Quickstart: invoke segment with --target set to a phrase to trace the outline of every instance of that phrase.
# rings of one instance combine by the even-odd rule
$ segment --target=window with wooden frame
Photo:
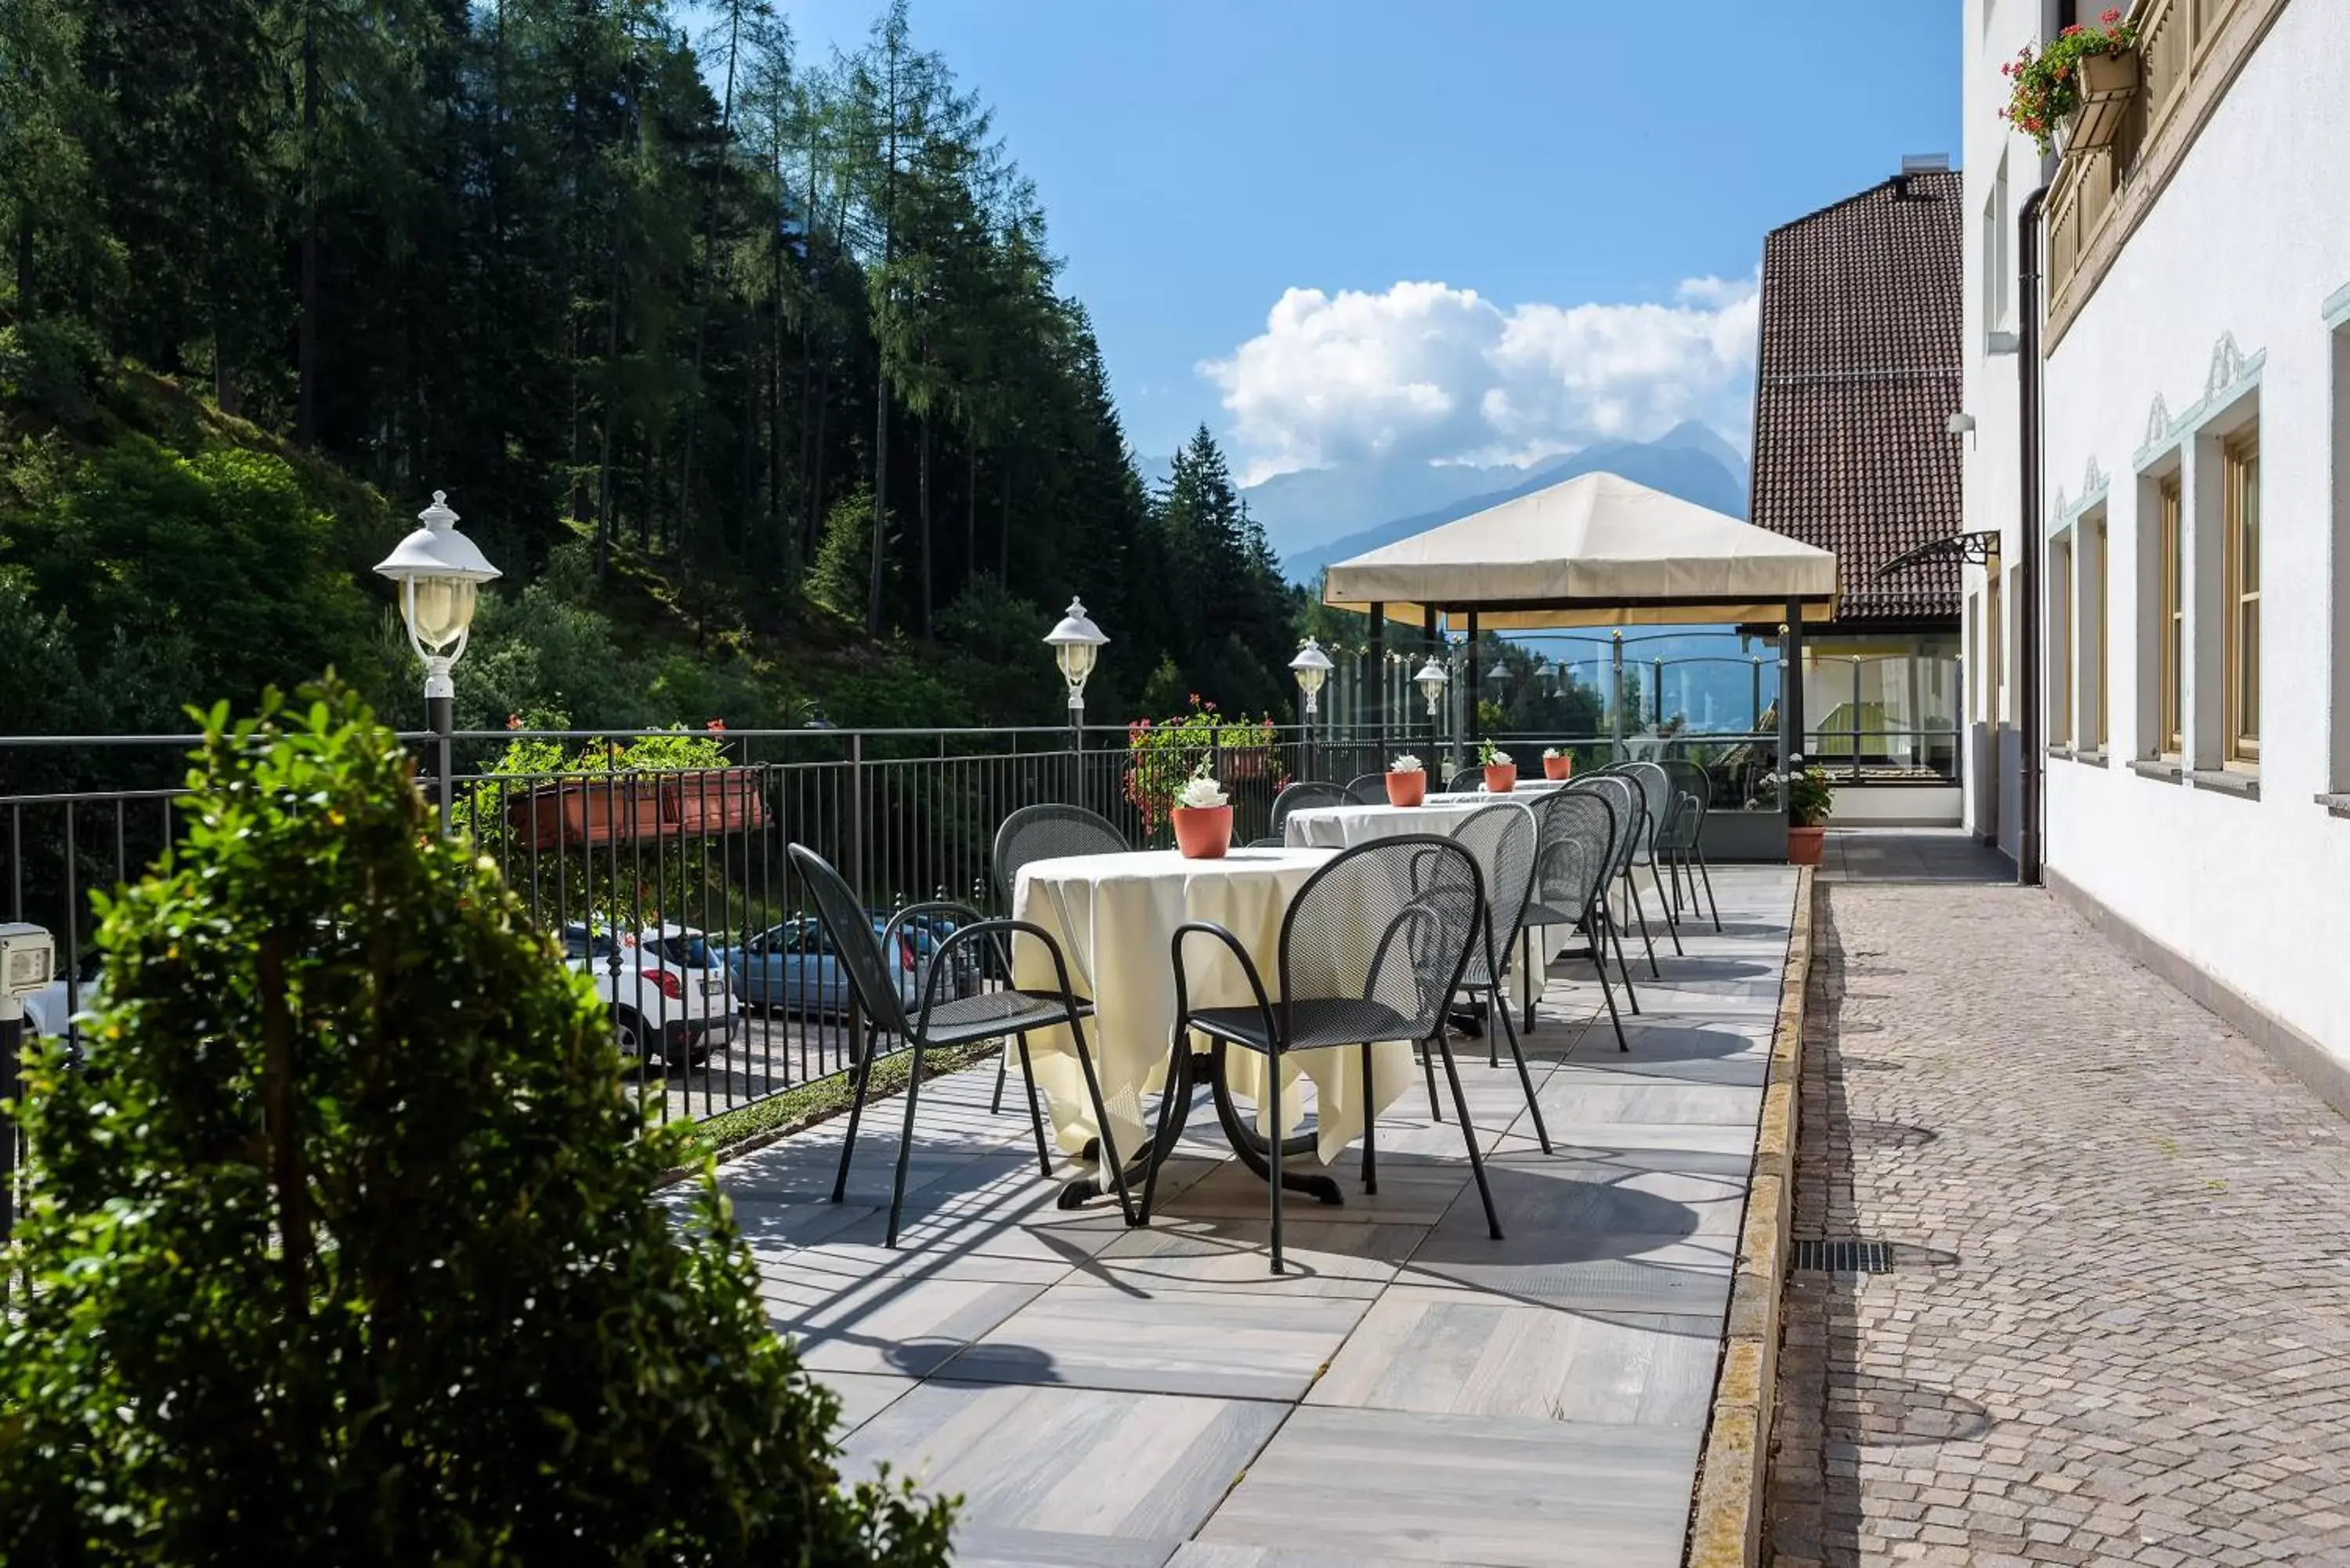
[[[2095,516],[2089,529],[2094,548],[2095,587],[2095,607],[2091,624],[2095,702],[2091,741],[2095,748],[2102,753],[2108,744],[2111,703],[2107,626],[2111,582],[2106,521],[2102,510]]]
[[[2160,575],[2158,633],[2159,651],[2158,687],[2160,704],[2158,732],[2160,754],[2175,758],[2183,752],[2184,547],[2179,481],[2175,475],[2161,483],[2158,503],[2158,568]]]
[[[2255,764],[2259,760],[2261,591],[2260,530],[2260,463],[2257,430],[2235,437],[2224,448],[2226,582],[2226,668],[2228,759]]]
[[[2049,734],[2063,744],[2074,743],[2074,695],[2077,675],[2076,659],[2077,646],[2073,621],[2074,545],[2070,536],[2058,541],[2049,552],[2051,622],[2055,646],[2052,650],[2053,678],[2051,681]]]

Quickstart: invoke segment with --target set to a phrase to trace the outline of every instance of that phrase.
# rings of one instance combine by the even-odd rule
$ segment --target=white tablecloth
[[[1289,846],[1337,849],[1352,846],[1379,837],[1417,834],[1454,835],[1470,817],[1510,797],[1480,794],[1430,794],[1420,807],[1404,807],[1384,805],[1320,807],[1293,811],[1285,821],[1284,835]],[[1522,1008],[1539,997],[1544,969],[1572,940],[1572,931],[1543,927],[1536,940],[1541,961],[1530,963],[1523,944],[1514,961],[1512,988]],[[1493,867],[1482,866],[1490,895]],[[1531,810],[1534,802],[1520,802]]]
[[[1331,856],[1321,849],[1234,849],[1221,860],[1186,860],[1171,850],[1082,857],[1037,861],[1021,871],[1014,899],[1015,916],[1052,932],[1070,963],[1072,985],[1097,1004],[1087,1033],[1119,1155],[1129,1159],[1139,1150],[1149,1128],[1142,1097],[1163,1085],[1176,1002],[1170,942],[1177,927],[1188,920],[1211,920],[1231,930],[1249,951],[1273,1000],[1278,1001],[1278,942],[1282,919],[1298,890]],[[1318,1153],[1328,1163],[1360,1135],[1366,1121],[1358,1051],[1315,1050],[1284,1061],[1282,1102],[1285,1134],[1302,1120],[1304,1095],[1292,1087],[1301,1070],[1314,1086]],[[1072,1153],[1096,1132],[1091,1104],[1064,1028],[1030,1035],[1036,1083],[1047,1092],[1057,1141]],[[1185,955],[1193,1006],[1241,1005],[1253,1001],[1246,978],[1225,947],[1210,937],[1187,940]],[[1378,1108],[1392,1104],[1418,1077],[1409,1043],[1382,1043],[1373,1051]],[[1256,1101],[1260,1131],[1266,1133],[1262,1057],[1234,1047],[1227,1052],[1227,1078],[1236,1096]],[[1014,980],[1023,986],[1052,984],[1051,962],[1041,944],[1024,936],[1014,941]]]

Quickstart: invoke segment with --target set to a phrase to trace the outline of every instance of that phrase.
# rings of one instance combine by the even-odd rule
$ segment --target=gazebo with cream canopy
[[[1562,482],[1333,565],[1325,576],[1324,603],[1368,614],[1376,663],[1388,620],[1418,621],[1432,645],[1439,616],[1463,615],[1471,654],[1470,690],[1476,690],[1475,649],[1482,630],[1737,623],[1782,624],[1781,758],[1799,755],[1803,722],[1800,676],[1803,623],[1832,618],[1837,587],[1834,554],[1602,471]]]

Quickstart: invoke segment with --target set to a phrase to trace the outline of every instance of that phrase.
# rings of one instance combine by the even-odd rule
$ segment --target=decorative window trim
[[[2245,357],[2230,332],[2223,332],[2213,348],[2201,396],[2196,403],[2173,418],[2158,392],[2149,408],[2145,441],[2134,457],[2134,471],[2143,477],[2165,464],[2185,442],[2214,422],[2225,419],[2259,390],[2263,376],[2266,350]]]
[[[2328,297],[2321,307],[2321,317],[2326,330],[2332,331],[2350,323],[2350,284],[2346,284]]]
[[[2061,485],[2057,493],[2054,514],[2046,530],[2048,538],[2053,539],[2075,524],[2083,515],[2107,502],[2110,483],[2093,453],[2087,461],[2084,476],[2082,493],[2078,499],[2069,499]]]

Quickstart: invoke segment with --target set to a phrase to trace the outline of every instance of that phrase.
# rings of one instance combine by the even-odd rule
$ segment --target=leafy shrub
[[[102,905],[108,998],[75,1072],[52,1050],[28,1064],[23,1120],[38,1157],[10,1261],[31,1282],[0,1344],[0,1560],[23,1564],[941,1564],[948,1512],[900,1490],[839,1487],[828,1436],[839,1410],[770,1330],[753,1264],[705,1168],[690,1232],[678,1231],[650,1192],[684,1136],[639,1126],[599,1007],[482,860],[432,833],[400,744],[355,701],[332,689],[232,728],[216,710],[192,775],[184,848],[152,875]]]
[[[1128,725],[1128,763],[1124,784],[1126,797],[1137,808],[1146,836],[1168,823],[1175,797],[1198,769],[1213,760],[1217,778],[1229,784],[1236,779],[1270,780],[1275,790],[1287,781],[1277,747],[1278,732],[1272,719],[1226,718],[1218,712],[1216,704],[1190,693],[1186,711],[1163,721],[1138,720]]]
[[[874,499],[869,487],[861,487],[834,504],[827,512],[808,581],[809,597],[842,616],[861,622],[865,616],[870,577]],[[897,535],[893,517],[889,541],[894,545]]]

